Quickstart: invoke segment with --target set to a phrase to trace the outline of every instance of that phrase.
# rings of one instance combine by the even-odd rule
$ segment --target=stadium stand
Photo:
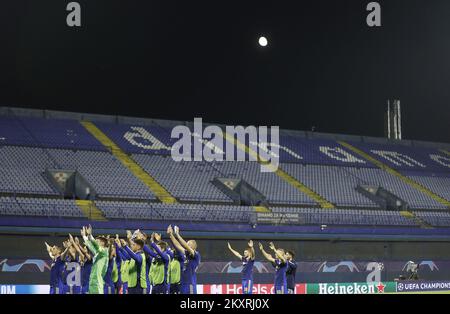
[[[383,187],[392,192],[404,200],[408,202],[412,209],[445,209],[446,207],[422,192],[415,189],[401,181],[400,179],[380,169],[360,168],[348,168],[347,171],[351,173],[351,174],[365,182]]]
[[[36,144],[36,141],[34,141],[30,133],[26,130],[23,127],[20,120],[14,117],[0,117],[0,145],[29,145]]]
[[[433,226],[442,227],[446,227],[450,226],[450,213],[446,212],[432,212],[429,211],[425,212],[415,212],[416,216],[417,216],[429,223]]]
[[[24,214],[18,203],[15,198],[16,197],[0,197],[0,215],[3,216],[23,216]]]
[[[281,167],[296,178],[305,183],[327,199],[339,206],[374,207],[378,207],[378,205],[358,192],[357,193],[356,188],[359,184],[368,183],[358,177],[353,175],[349,170],[349,167],[330,166],[320,165],[308,165],[289,163],[291,164],[282,164]]]
[[[80,208],[76,206],[73,200],[67,199],[47,199],[25,198],[17,198],[16,200],[24,214],[28,216],[40,216],[72,218],[79,218],[84,216]]]
[[[138,154],[133,154],[132,157],[143,169],[152,174],[157,181],[161,184],[173,195],[180,200],[195,201],[201,202],[204,201],[230,202],[232,201],[210,182],[216,177],[221,176],[221,173],[212,167],[206,162],[185,162],[187,161],[176,162],[169,156],[165,156]]]
[[[141,119],[139,123],[131,123],[131,118],[88,118],[82,115],[66,113],[40,114],[6,108],[0,118],[0,213],[1,217],[51,217],[65,219],[84,219],[89,216],[89,206],[94,207],[105,221],[182,221],[202,223],[228,223],[234,225],[255,223],[257,208],[237,204],[212,183],[215,178],[241,178],[267,198],[269,214],[298,214],[299,224],[308,225],[363,226],[382,227],[422,227],[421,221],[440,228],[450,227],[450,157],[441,150],[449,150],[450,145],[429,143],[425,145],[409,141],[389,142],[383,139],[362,138],[358,140],[332,135],[309,135],[304,132],[282,131],[280,139],[280,167],[295,183],[276,173],[264,173],[260,171],[260,163],[247,161],[225,162],[176,162],[169,156],[174,140],[170,136],[171,127],[180,122],[147,120]],[[93,203],[82,203],[73,199],[64,199],[45,175],[47,169],[77,171],[97,192]],[[379,205],[356,190],[360,184],[382,187],[406,202],[412,212],[407,215],[399,211],[382,209]],[[314,197],[295,186],[296,181],[336,208],[324,208]],[[164,201],[165,195],[174,201]],[[90,125],[80,120],[91,120]]]
[[[97,202],[97,206],[102,210],[107,218],[114,219],[151,220],[176,221],[197,221],[220,222],[225,222],[234,223],[232,222],[246,223],[249,221],[249,217],[253,212],[253,208],[242,206],[204,205],[194,204],[172,204],[150,203],[140,203],[134,202],[130,203],[101,201],[103,202]]]
[[[252,185],[267,197],[269,203],[276,204],[284,204],[315,205],[314,200],[310,199],[307,195],[300,192],[292,186],[287,183],[275,174],[270,172],[264,173],[260,171],[260,165],[256,162],[242,162],[215,162],[214,167],[224,176],[239,178],[242,178]]]
[[[51,119],[33,118],[21,117],[17,119],[21,122],[20,123],[31,135],[34,140],[40,147],[73,149],[82,150],[96,150],[105,151],[106,149],[94,138],[88,134],[88,133],[77,120],[63,119]]]
[[[77,120],[65,119],[49,119],[29,117],[0,117],[0,144],[32,146],[51,148],[66,148],[77,149],[100,150],[106,150],[95,138],[91,137],[88,133]]]
[[[425,172],[427,173],[419,172],[404,172],[404,174],[408,176],[420,184],[437,194],[443,197],[448,200],[450,199],[450,173],[433,173]]]
[[[44,149],[35,147],[4,146],[0,146],[0,158],[1,162],[0,175],[0,192],[32,194],[54,195],[58,194],[50,185],[44,174],[46,168],[55,168],[57,166],[46,153]]]
[[[130,154],[147,154],[170,155],[171,147],[175,140],[171,138],[171,134],[170,130],[159,126],[153,122],[152,125],[144,125],[115,124],[102,122],[96,122],[95,125],[102,131],[117,145],[126,152]]]
[[[0,214],[3,216],[23,216],[46,217],[50,217],[79,218],[84,216],[79,207],[76,206],[73,200],[42,198],[26,198],[0,197]]]
[[[114,156],[107,152],[78,150],[48,149],[50,156],[64,169],[71,169],[80,172],[94,188],[97,193],[103,197],[124,198],[156,199],[151,192],[146,186],[129,172]]]

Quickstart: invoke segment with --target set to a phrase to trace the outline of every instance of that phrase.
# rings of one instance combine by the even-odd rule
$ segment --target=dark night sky
[[[0,8],[0,104],[14,106],[185,120],[200,116],[206,121],[233,124],[279,125],[283,128],[309,130],[316,125],[317,131],[377,136],[383,136],[383,117],[387,98],[401,98],[404,121],[405,138],[450,142],[450,0],[399,0],[379,1],[382,6],[382,27],[376,29],[366,26],[366,6],[369,0],[286,1],[236,0],[178,0],[98,0],[78,1],[82,6],[82,29],[71,29],[65,25],[67,0],[15,0],[1,2]],[[270,46],[263,48],[256,43],[260,34],[268,37]]]

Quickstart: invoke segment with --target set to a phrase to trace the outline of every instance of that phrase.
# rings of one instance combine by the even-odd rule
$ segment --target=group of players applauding
[[[99,235],[94,238],[91,225],[81,228],[81,240],[71,235],[63,244],[63,248],[45,243],[48,252],[52,260],[50,280],[50,294],[174,294],[195,294],[197,285],[196,272],[201,260],[200,254],[197,250],[197,244],[195,240],[185,241],[181,235],[178,227],[168,226],[167,231],[172,246],[162,240],[161,234],[153,233],[149,236],[140,230],[126,232],[126,238]]]

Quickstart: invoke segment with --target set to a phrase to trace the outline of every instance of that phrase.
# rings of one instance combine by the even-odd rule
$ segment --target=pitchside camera
[[[404,270],[406,270],[407,276],[406,278],[410,280],[418,280],[418,275],[419,265],[416,263],[412,261],[410,261],[405,265]]]

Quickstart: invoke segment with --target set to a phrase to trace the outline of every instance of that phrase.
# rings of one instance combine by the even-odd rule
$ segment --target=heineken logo
[[[378,293],[384,293],[385,288],[386,286],[382,283],[381,282],[376,286],[378,290]]]
[[[377,283],[329,283],[309,284],[307,285],[308,293],[323,294],[375,294],[384,293],[386,289],[387,285],[381,282]]]

